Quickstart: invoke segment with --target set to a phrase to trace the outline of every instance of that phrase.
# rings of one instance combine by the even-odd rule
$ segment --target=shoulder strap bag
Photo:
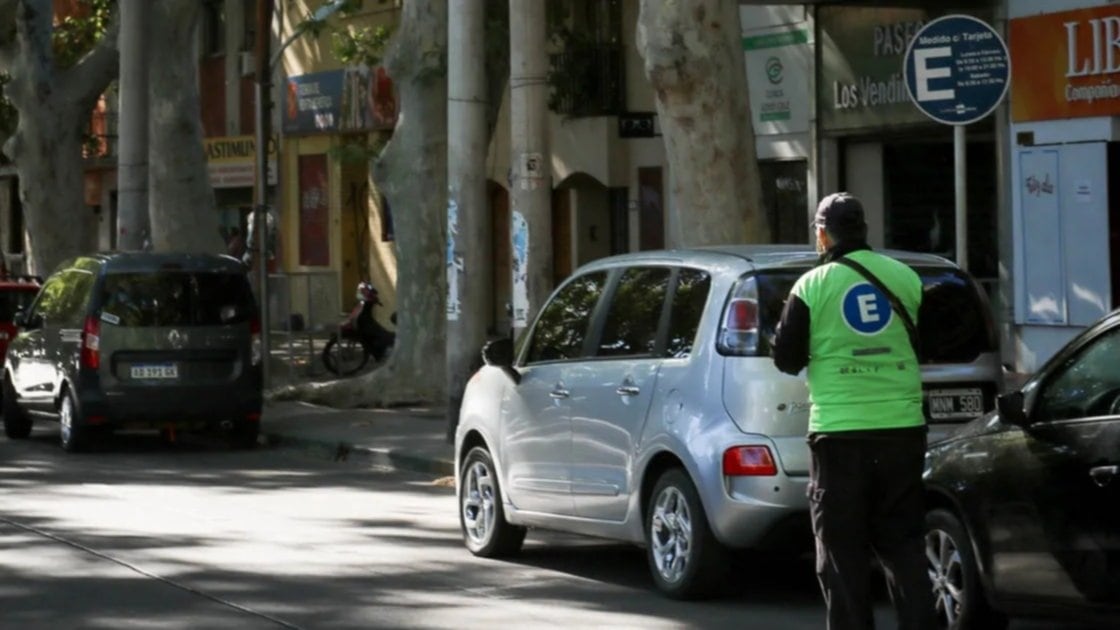
[[[833,261],[852,269],[861,275],[887,298],[894,312],[898,314],[906,329],[913,349],[917,358],[921,362],[921,348],[919,335],[912,318],[896,295],[892,292],[873,274],[863,265],[847,257],[841,257]]]

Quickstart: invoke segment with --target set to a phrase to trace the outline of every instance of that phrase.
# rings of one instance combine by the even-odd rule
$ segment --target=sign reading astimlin
[[[1021,122],[1082,117],[1120,115],[1120,6],[1113,5],[1012,19],[1009,24],[1009,42],[1013,63],[1011,98],[1012,121]]]
[[[929,117],[941,123],[952,125],[968,125],[989,115],[1005,96],[1010,78],[1010,62],[1008,50],[998,33],[986,23],[970,15],[947,15],[926,23],[911,41],[903,61],[903,73],[908,91],[915,105]]]

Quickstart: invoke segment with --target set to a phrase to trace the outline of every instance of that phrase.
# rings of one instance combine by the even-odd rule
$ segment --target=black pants
[[[858,629],[866,630],[874,627],[870,589],[872,553],[884,567],[900,630],[926,630],[934,627],[933,597],[924,550],[924,501],[921,475],[927,438],[922,430],[890,430],[840,434],[815,434],[809,437],[812,456],[809,492],[813,528],[816,539],[816,569],[828,610],[828,630]]]

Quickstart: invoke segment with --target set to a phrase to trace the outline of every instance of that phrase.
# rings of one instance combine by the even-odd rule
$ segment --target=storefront
[[[215,194],[216,206],[220,215],[220,228],[230,254],[240,258],[245,254],[245,243],[248,233],[248,217],[253,207],[256,169],[256,143],[253,135],[205,138],[204,144],[207,160],[208,175]],[[267,147],[269,199],[274,199],[278,168],[277,139],[274,135]]]
[[[1011,175],[1014,257],[1014,319],[1017,329],[1016,361],[1020,370],[1033,371],[1078,332],[1120,304],[1120,197],[1112,188],[1120,179],[1120,138],[1115,124],[1120,113],[1120,85],[1114,83],[1120,73],[1120,7],[1099,1],[1066,2],[1008,0],[1009,45],[1012,58],[1011,109]]]
[[[816,12],[818,55],[816,92],[819,140],[818,162],[820,194],[846,189],[862,198],[868,214],[869,240],[873,246],[935,253],[951,259],[955,257],[953,128],[931,122],[910,100],[902,74],[903,62],[910,40],[926,22],[943,14],[963,12],[941,9],[822,6]],[[967,241],[969,269],[993,293],[999,269],[997,205],[998,181],[994,119],[989,117],[967,128]],[[963,11],[990,23],[991,16],[983,12]]]
[[[343,312],[355,303],[355,288],[360,281],[372,281],[386,306],[377,313],[386,325],[395,303],[396,261],[392,246],[391,202],[376,190],[369,174],[369,164],[377,149],[386,141],[396,122],[397,104],[392,82],[382,67],[356,66],[289,77],[281,107],[281,124],[284,135],[281,231],[286,234],[282,268],[292,276],[333,277],[334,293],[329,298],[312,300]]]

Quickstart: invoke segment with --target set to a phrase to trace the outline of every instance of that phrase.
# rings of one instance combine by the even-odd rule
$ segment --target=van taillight
[[[81,336],[80,363],[80,368],[86,368],[95,370],[99,369],[100,363],[99,341],[100,323],[96,317],[90,316],[85,321]]]
[[[741,279],[732,291],[731,296],[726,308],[718,339],[718,349],[722,354],[734,356],[753,356],[757,354],[759,337],[759,300],[757,279],[753,276],[748,276]]]
[[[251,347],[251,361],[252,365],[259,365],[262,359],[263,353],[261,334],[261,323],[258,317],[253,317],[250,321]]]

